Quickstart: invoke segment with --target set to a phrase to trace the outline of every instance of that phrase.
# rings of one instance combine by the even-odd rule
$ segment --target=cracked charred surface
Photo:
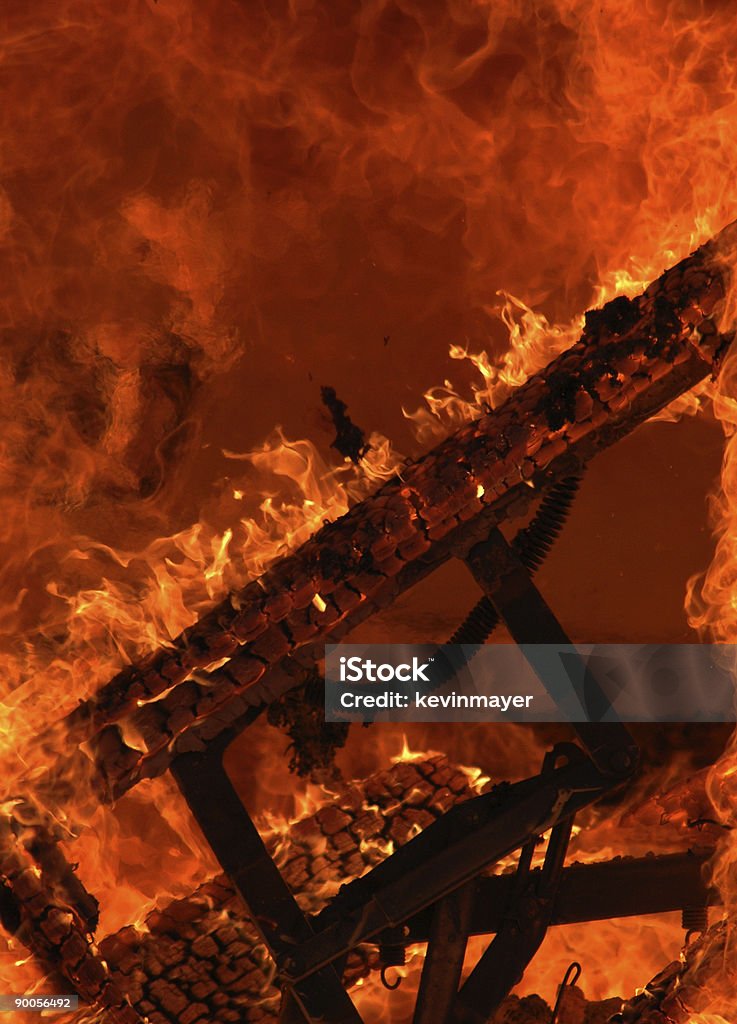
[[[149,915],[142,930],[130,927],[102,941],[100,949],[116,982],[130,997],[138,1012],[153,1024],[197,1024],[241,1021],[250,1024],[276,1020],[279,994],[273,982],[273,964],[226,876],[220,875],[191,895]],[[351,785],[317,811],[267,839],[269,848],[305,912],[317,912],[341,884],[359,876],[386,856],[391,848],[401,846],[450,807],[472,797],[476,792],[467,773],[450,764],[445,756],[439,755],[413,762],[402,762],[359,783]],[[376,951],[367,947],[352,953],[345,971],[346,984],[353,984],[376,967]]]
[[[737,1010],[737,968],[734,957],[734,936],[728,920],[722,920],[710,928],[685,950],[681,960],[672,962],[652,979],[638,995],[624,1004],[618,1020],[619,1024],[686,1024],[702,1015],[707,1019],[733,1021]]]
[[[44,963],[57,970],[84,1000],[104,1007],[111,1024],[135,1024],[140,1019],[129,1002],[124,988],[112,977],[109,967],[89,935],[96,921],[96,903],[74,878],[72,870],[53,842],[29,842],[29,834],[41,836],[42,832],[13,817],[0,819],[0,876],[4,880],[3,924]]]
[[[720,333],[720,314],[730,282],[737,227],[733,225],[661,276],[636,300],[618,299],[588,317],[581,341],[518,389],[503,406],[469,423],[341,518],[325,526],[296,551],[278,562],[259,579],[227,597],[172,644],[123,670],[92,699],[79,706],[66,722],[74,740],[90,740],[103,794],[114,798],[144,777],[160,774],[171,761],[173,743],[187,731],[195,735],[202,721],[214,715],[213,732],[243,713],[246,704],[238,699],[294,652],[307,652],[357,619],[390,602],[398,580],[437,547],[445,545],[445,558],[454,552],[447,546],[471,520],[488,527],[502,519],[509,504],[532,499],[530,486],[550,484],[562,470],[581,464],[631,430],[714,370],[733,334]],[[207,728],[197,742],[207,742]]]

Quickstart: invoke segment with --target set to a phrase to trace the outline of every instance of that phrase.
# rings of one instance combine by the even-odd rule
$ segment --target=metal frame
[[[521,977],[552,923],[561,919],[561,886],[567,881],[569,901],[576,868],[563,868],[575,813],[632,779],[640,756],[631,734],[621,722],[572,724],[579,743],[560,744],[546,756],[540,774],[514,784],[505,783],[454,808],[360,879],[346,885],[318,916],[302,913],[223,768],[223,755],[232,740],[252,718],[250,714],[213,740],[202,753],[180,753],[170,768],[199,825],[240,896],[275,961],[282,994],[280,1024],[364,1024],[340,979],[349,952],[362,943],[375,942],[389,964],[398,947],[425,939],[428,947],[417,998],[413,1024],[486,1024]],[[484,541],[475,545],[464,560],[517,644],[572,644],[533,582],[530,570],[497,528]],[[627,912],[634,914],[713,901],[693,867],[703,861],[691,855],[650,858],[645,881],[632,893]],[[480,930],[497,934],[464,983],[460,984],[467,938]],[[653,903],[653,870],[674,870],[689,883],[675,892],[667,888]],[[483,871],[516,850],[520,851],[515,876],[481,877]],[[550,831],[543,868],[531,870],[533,850],[540,836]],[[599,686],[590,665],[576,666],[590,696]],[[574,915],[575,920],[591,919],[585,909]],[[592,906],[593,919],[603,915]]]

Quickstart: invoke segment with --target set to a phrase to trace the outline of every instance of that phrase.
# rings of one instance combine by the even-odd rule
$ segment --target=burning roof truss
[[[559,525],[555,511],[591,456],[625,435],[717,368],[733,334],[724,327],[737,227],[733,226],[661,276],[637,300],[618,299],[588,317],[581,341],[522,386],[503,406],[470,423],[241,591],[228,597],[168,647],[123,670],[46,738],[52,750],[61,729],[75,754],[55,761],[39,785],[47,804],[62,799],[76,760],[91,756],[99,799],[112,800],[145,778],[171,770],[195,817],[276,965],[281,1024],[360,1024],[361,1018],[343,983],[346,968],[359,946],[375,943],[385,968],[410,941],[428,942],[414,1024],[480,1024],[489,1020],[521,976],[551,924],[571,914],[581,921],[612,912],[605,901],[585,897],[594,870],[563,866],[575,813],[632,779],[637,766],[637,748],[623,724],[576,726],[578,742],[561,745],[548,754],[538,776],[472,796],[442,813],[415,838],[338,893],[318,914],[305,913],[223,769],[222,757],[231,740],[269,704],[312,672],[325,641],[335,641],[451,557],[464,559],[485,595],[462,633],[465,642],[483,642],[496,617],[504,622],[517,643],[570,641],[530,577]],[[57,969],[86,1001],[99,1003],[124,1024],[140,1021],[148,1009],[131,1004],[124,982],[93,944],[96,905],[57,848],[52,821],[39,821],[32,804],[17,803],[0,825],[0,867],[3,922],[42,960]],[[674,854],[648,863],[598,865],[595,870],[608,887],[625,872],[629,890],[622,898],[621,914],[706,905],[713,897],[700,880],[700,857]],[[510,546],[497,527],[503,520],[524,512],[542,498],[538,519]],[[468,936],[483,930],[497,935],[462,985],[461,974]],[[151,1020],[205,1021],[218,1011],[204,1000],[202,1012],[167,1011],[164,995]],[[486,869],[519,850],[515,876],[485,877]],[[532,870],[532,851],[541,835],[551,830],[543,866]]]

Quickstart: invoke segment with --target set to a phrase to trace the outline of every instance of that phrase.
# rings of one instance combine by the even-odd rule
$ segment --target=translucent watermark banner
[[[680,645],[611,644],[566,646],[550,645],[365,645],[343,644],[326,647],[325,674],[325,712],[327,721],[508,722],[735,722],[737,645],[684,644]]]

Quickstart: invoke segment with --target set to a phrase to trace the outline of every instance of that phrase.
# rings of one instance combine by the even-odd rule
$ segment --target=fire
[[[8,97],[1,112],[0,240],[6,288],[0,361],[0,655],[0,750],[9,799],[31,787],[50,754],[35,739],[126,662],[171,640],[225,591],[254,576],[403,467],[403,452],[414,453],[507,395],[577,337],[584,310],[619,294],[631,294],[735,216],[735,40],[729,5],[661,0],[649,4],[552,0],[548,4],[366,0],[354,10],[323,0],[296,0],[284,6],[144,0],[118,5],[44,0],[7,7],[1,52]],[[49,807],[73,836],[67,851],[104,907],[103,931],[143,917],[153,904],[188,890],[217,868],[175,790],[166,782],[144,783],[112,809],[99,807],[82,776],[72,806]],[[670,419],[711,405],[728,435],[720,493],[713,504],[718,546],[710,571],[688,594],[691,621],[709,637],[732,643],[737,623],[737,416],[733,359],[712,396],[710,384],[667,410]],[[357,467],[334,457],[314,392],[319,381],[334,382],[368,432],[369,452]],[[711,789],[719,814],[732,817],[736,750],[731,747],[713,771]],[[4,989],[34,984],[35,970],[12,942],[0,965]],[[515,732],[498,743],[520,772],[537,769],[539,744]],[[649,936],[632,936],[612,990],[636,983]],[[604,926],[590,956],[599,975],[612,959]],[[733,853],[728,841],[717,870],[729,902]],[[592,830],[587,840],[601,855],[612,838]],[[152,869],[150,850],[165,851]]]
[[[388,439],[374,432],[369,437],[369,450],[356,468],[349,459],[330,465],[310,440],[291,441],[279,428],[261,447],[243,454],[227,450],[223,453],[227,459],[244,463],[251,470],[249,482],[255,481],[260,500],[254,516],[240,519],[237,530],[236,555],[231,555],[229,564],[239,566],[241,581],[260,575],[271,562],[297,547],[326,522],[344,515],[350,506],[397,472],[402,460]]]
[[[411,763],[414,761],[420,761],[426,758],[429,753],[436,753],[422,750],[413,750],[408,741],[406,734],[403,734],[401,738],[401,748],[398,753],[391,757],[392,764],[403,763]]]
[[[689,580],[685,606],[691,623],[711,643],[730,645],[737,643],[737,572],[737,540],[734,533],[737,520],[737,395],[734,358],[728,358],[714,390],[712,406],[714,417],[721,425],[725,439],[719,486],[710,497],[709,514],[715,538],[714,552],[710,565],[703,573]],[[735,732],[722,754],[708,773],[707,790],[716,820],[725,828],[712,865],[712,878],[721,895],[725,910],[724,970],[695,1008],[708,1018],[710,1010],[733,1015],[737,1010],[729,953],[734,945],[734,922],[737,909],[737,889],[734,870],[737,862],[737,843],[734,830],[737,813],[737,732]],[[737,674],[733,648],[725,645],[723,658],[733,674]],[[730,298],[734,304],[737,291],[733,288]]]
[[[498,293],[504,301],[494,312],[508,332],[508,344],[498,365],[493,364],[486,349],[475,354],[456,344],[450,344],[449,353],[451,359],[469,362],[481,379],[482,384],[472,383],[472,399],[468,400],[456,393],[450,381],[446,380],[441,388],[433,388],[424,393],[425,405],[413,412],[404,411],[405,417],[412,422],[417,440],[425,445],[435,442],[453,428],[481,414],[484,410],[497,408],[515,387],[520,386],[532,373],[543,368],[556,355],[572,345],[580,335],[584,319],[580,315],[565,325],[551,325],[543,314],[535,312],[514,296]]]

